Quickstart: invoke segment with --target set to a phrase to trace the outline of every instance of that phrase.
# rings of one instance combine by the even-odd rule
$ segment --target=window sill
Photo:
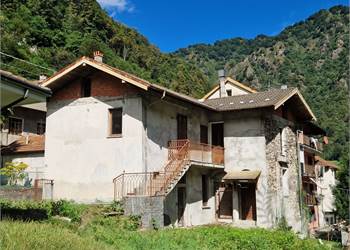
[[[203,204],[202,208],[203,210],[206,209],[211,209],[211,207],[209,206],[204,206]]]
[[[122,134],[113,134],[115,135],[111,135],[107,136],[108,140],[110,138],[122,138]]]

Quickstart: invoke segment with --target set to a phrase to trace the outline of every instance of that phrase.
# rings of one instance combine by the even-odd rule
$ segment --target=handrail
[[[168,142],[168,160],[161,172],[122,173],[113,179],[114,187],[114,193],[115,201],[123,197],[132,195],[146,196],[164,195],[169,189],[171,181],[178,175],[180,179],[180,174],[190,161],[207,163],[212,164],[223,165],[224,161],[224,148],[219,146],[214,146],[202,143],[194,143],[187,139],[180,140],[173,140]]]

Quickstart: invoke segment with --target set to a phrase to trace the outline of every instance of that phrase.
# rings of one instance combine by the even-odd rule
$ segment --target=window
[[[208,201],[209,197],[208,192],[208,177],[206,175],[202,175],[202,204],[204,207],[208,205]]]
[[[313,165],[313,157],[309,156],[306,158],[308,159],[308,163],[309,165]]]
[[[112,136],[121,135],[122,133],[122,108],[117,108],[115,109],[109,109],[109,135]]]
[[[207,144],[208,144],[208,127],[204,125],[200,125],[200,143]]]
[[[12,117],[10,117],[9,120],[9,133],[12,134],[22,134],[23,130],[23,119],[16,118]]]
[[[304,174],[304,163],[300,163],[300,166],[301,174]]]
[[[232,96],[232,90],[227,90],[226,93],[227,91],[227,96]]]
[[[83,78],[85,79],[82,79],[82,84],[81,88],[82,94],[81,92],[81,97],[90,97],[91,95],[91,79],[87,78]]]
[[[37,124],[37,134],[40,135],[45,134],[45,127],[46,125],[44,121],[38,121]]]

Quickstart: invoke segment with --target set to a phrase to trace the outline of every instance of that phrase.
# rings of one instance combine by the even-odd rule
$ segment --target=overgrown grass
[[[80,219],[70,223],[54,218],[45,221],[37,222],[22,222],[4,221],[0,222],[0,243],[1,249],[124,249],[218,249],[332,249],[337,249],[328,245],[321,245],[318,241],[310,239],[302,240],[298,238],[295,234],[289,231],[256,229],[240,229],[227,226],[205,226],[186,229],[175,229],[153,230],[143,231],[139,230],[139,218],[135,217],[120,216],[112,217],[105,217],[100,213],[112,209],[104,206],[90,206],[83,214]]]

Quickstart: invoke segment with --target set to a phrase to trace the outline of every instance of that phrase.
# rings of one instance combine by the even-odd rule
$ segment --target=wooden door
[[[187,116],[186,116],[179,114],[177,116],[177,138],[178,140],[183,139],[187,139]]]
[[[186,188],[184,187],[179,187],[177,188],[178,204],[177,202],[178,210],[178,225],[180,226],[184,226],[184,213],[186,205]]]
[[[218,212],[219,218],[226,218],[231,219],[233,214],[233,200],[232,185],[228,185],[225,187],[220,187],[219,190],[218,194],[219,198],[219,207]]]
[[[256,193],[255,195],[256,188],[256,184],[254,183],[242,183],[240,187],[240,203],[241,211],[240,218],[243,220],[256,220]]]

